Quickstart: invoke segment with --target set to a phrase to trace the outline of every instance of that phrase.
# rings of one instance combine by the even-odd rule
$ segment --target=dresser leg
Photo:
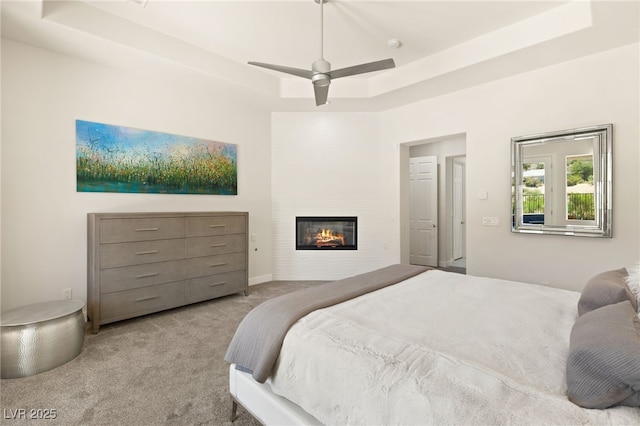
[[[237,412],[237,408],[238,406],[236,401],[232,399],[232,406],[230,422],[234,422]]]

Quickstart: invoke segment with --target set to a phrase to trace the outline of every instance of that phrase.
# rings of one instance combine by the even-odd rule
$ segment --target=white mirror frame
[[[517,137],[511,138],[511,154],[512,162],[511,166],[512,186],[512,232],[528,234],[543,234],[608,238],[612,238],[612,150],[613,124],[606,124],[596,126]],[[595,218],[594,224],[574,224],[566,225],[525,223],[523,209],[524,178],[523,155],[525,147],[532,147],[536,145],[549,145],[549,152],[553,152],[553,144],[559,142],[568,142],[581,140],[588,138],[594,138],[594,156],[593,160],[594,174]]]

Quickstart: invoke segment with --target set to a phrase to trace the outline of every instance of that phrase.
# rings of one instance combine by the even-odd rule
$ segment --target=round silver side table
[[[0,321],[1,339],[1,378],[5,379],[25,377],[43,372],[59,366],[73,359],[81,352],[84,341],[85,325],[83,311],[84,303],[76,300],[65,300],[33,304],[13,309],[2,313]]]

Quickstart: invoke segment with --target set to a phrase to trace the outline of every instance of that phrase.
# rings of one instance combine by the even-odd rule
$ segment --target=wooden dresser
[[[189,212],[185,213],[88,213],[88,315],[94,333],[98,332],[100,325],[235,293],[240,292],[248,293],[248,212]]]

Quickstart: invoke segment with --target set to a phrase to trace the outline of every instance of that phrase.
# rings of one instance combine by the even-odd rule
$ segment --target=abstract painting
[[[77,192],[155,193],[176,194],[202,194],[237,195],[237,145],[177,135],[86,121],[76,120],[76,156]]]

